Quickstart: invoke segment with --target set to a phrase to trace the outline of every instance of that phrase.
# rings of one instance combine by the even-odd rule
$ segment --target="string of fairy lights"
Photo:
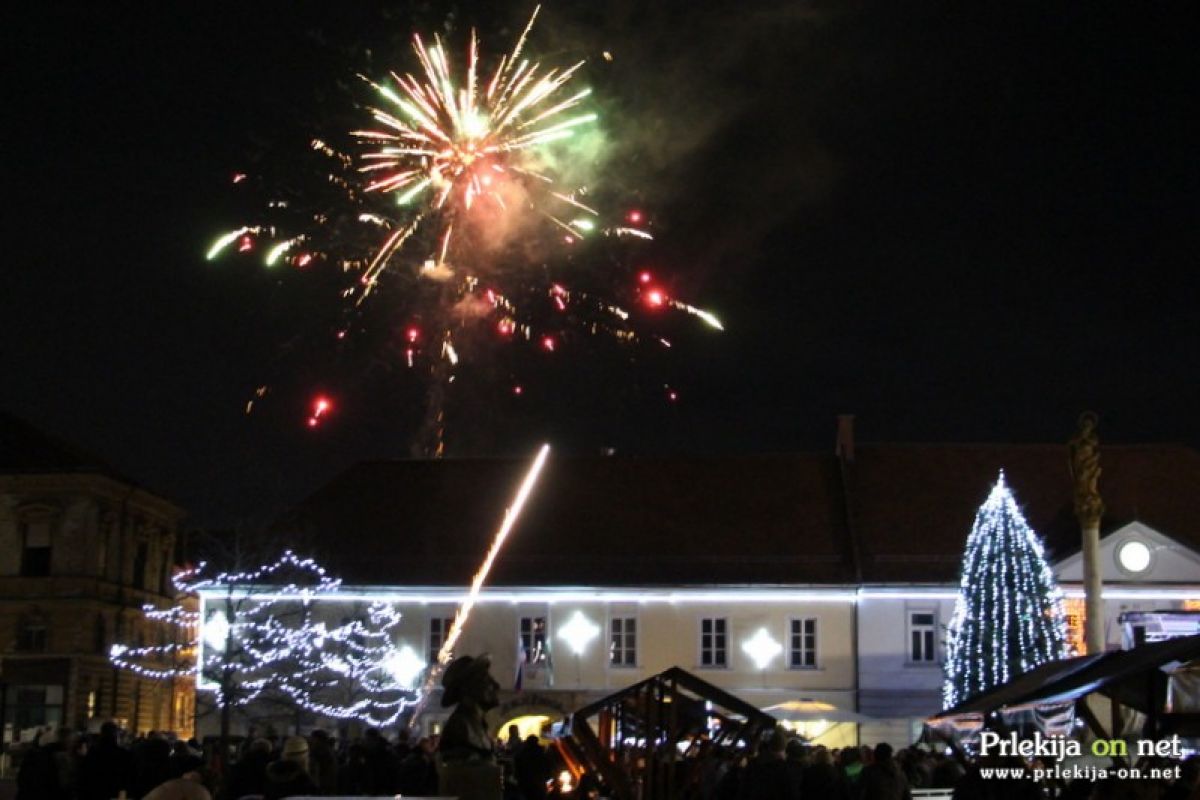
[[[111,664],[154,680],[195,677],[198,689],[212,693],[214,703],[244,706],[265,698],[276,698],[325,718],[360,721],[374,727],[394,725],[418,701],[413,686],[427,665],[410,646],[396,644],[402,615],[394,602],[337,604],[318,615],[314,601],[318,596],[335,596],[341,584],[314,560],[287,551],[277,561],[246,571],[220,573],[206,578],[204,564],[178,573],[173,582],[184,602],[167,609],[143,607],[144,618],[174,633],[170,642],[151,645],[114,644],[110,651]],[[207,591],[206,602],[192,610],[202,591]]]
[[[968,539],[954,614],[947,629],[945,675],[943,699],[946,708],[953,707],[965,699],[1000,684],[1039,665],[1067,656],[1067,636],[1064,596],[1049,565],[1041,539],[1027,523],[1002,472],[984,504],[979,508]]]

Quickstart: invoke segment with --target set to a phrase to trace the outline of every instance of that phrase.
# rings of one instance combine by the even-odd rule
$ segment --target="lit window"
[[[1064,598],[1064,614],[1067,633],[1067,639],[1068,651],[1074,655],[1083,655],[1087,654],[1085,635],[1086,606],[1084,598]]]
[[[909,655],[911,663],[936,663],[937,659],[936,642],[936,612],[931,610],[909,611]]]
[[[539,664],[545,662],[547,658],[546,638],[547,630],[546,617],[521,617],[519,624],[519,641],[526,664]]]
[[[635,667],[637,662],[637,622],[636,617],[612,617],[610,628],[610,665],[620,667]]]
[[[790,620],[789,643],[789,667],[793,669],[812,669],[817,667],[817,620],[812,618]]]
[[[722,668],[728,665],[727,642],[728,623],[726,618],[702,618],[701,623],[700,650],[700,667]]]

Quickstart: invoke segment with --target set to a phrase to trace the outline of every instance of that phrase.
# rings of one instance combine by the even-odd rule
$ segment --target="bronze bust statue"
[[[443,692],[441,703],[443,707],[457,705],[448,720],[440,738],[439,753],[444,761],[495,762],[494,746],[485,721],[486,712],[497,706],[499,685],[489,673],[490,658],[487,654],[476,657],[462,656],[454,660],[447,668],[442,678]]]

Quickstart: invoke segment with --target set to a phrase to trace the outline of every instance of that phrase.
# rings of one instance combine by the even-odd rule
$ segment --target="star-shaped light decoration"
[[[569,621],[559,631],[559,638],[563,639],[577,656],[582,654],[588,643],[597,637],[600,631],[599,626],[584,617],[580,611],[576,611]]]
[[[203,640],[206,645],[215,651],[220,652],[224,651],[230,628],[229,620],[222,611],[215,611],[208,619],[204,626]]]
[[[783,647],[778,641],[774,640],[765,628],[760,628],[752,637],[743,642],[742,649],[754,662],[759,670],[764,670],[776,656],[782,653]]]
[[[385,668],[395,679],[398,683],[411,689],[418,677],[427,665],[425,661],[408,645],[404,645],[398,651],[394,651],[386,660],[384,664]]]

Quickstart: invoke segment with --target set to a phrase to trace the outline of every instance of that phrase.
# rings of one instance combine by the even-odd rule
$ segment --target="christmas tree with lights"
[[[955,611],[947,631],[944,692],[944,708],[951,708],[969,697],[1003,683],[1041,664],[1068,656],[1063,596],[1045,556],[1042,540],[1027,523],[1001,473],[985,503],[979,508],[967,542]]]

